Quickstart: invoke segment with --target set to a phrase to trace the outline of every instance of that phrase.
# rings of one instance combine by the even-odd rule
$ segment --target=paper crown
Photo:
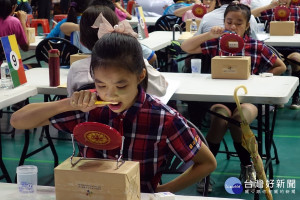
[[[192,12],[196,17],[201,18],[207,13],[207,8],[204,6],[200,4],[195,4],[192,9]]]
[[[240,36],[233,32],[227,32],[227,33],[222,36],[221,35],[220,42],[220,47],[221,51],[233,54],[240,52],[241,52],[244,46],[244,40]]]
[[[275,20],[282,21],[287,21],[289,17],[290,13],[290,11],[286,6],[280,5],[281,6],[277,6],[274,10],[275,18]]]
[[[73,129],[74,138],[79,142],[91,148],[99,150],[110,150],[115,149],[122,146],[122,137],[120,133],[115,129],[107,125],[101,123],[95,122],[84,122],[75,126],[74,131]]]

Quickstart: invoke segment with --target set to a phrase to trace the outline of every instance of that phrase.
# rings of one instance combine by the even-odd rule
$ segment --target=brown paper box
[[[271,21],[270,24],[270,35],[273,36],[293,36],[295,32],[295,22],[293,21]]]
[[[186,22],[186,32],[190,32],[190,25],[192,21],[192,19],[187,19]],[[195,19],[195,20],[197,24],[198,29],[201,21],[200,19]]]
[[[77,200],[87,200],[85,199],[94,200],[140,200],[141,196],[140,191],[140,179],[139,162],[127,161],[116,170],[116,161],[104,160],[82,160],[72,168],[69,158],[54,169],[55,184],[56,200],[64,200],[68,199]],[[80,158],[73,158],[74,162]]]
[[[29,42],[30,43],[34,43],[35,41],[35,28],[26,28],[26,30],[28,38],[27,38]]]
[[[70,65],[72,65],[72,63],[78,60],[86,58],[91,56],[91,54],[78,53],[76,54],[70,55]]]
[[[215,79],[248,79],[250,75],[251,63],[251,57],[249,56],[226,56],[228,57],[215,56],[212,60],[211,66],[211,70],[212,78]]]

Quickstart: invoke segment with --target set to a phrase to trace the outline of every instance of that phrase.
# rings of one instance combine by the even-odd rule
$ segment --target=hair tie
[[[78,4],[77,3],[73,1],[73,2],[70,3],[70,7],[72,7],[76,8]]]
[[[134,31],[128,21],[124,20],[120,22],[116,25],[113,28],[112,26],[105,18],[101,12],[99,15],[92,26],[90,27],[94,28],[98,28],[98,39],[100,39],[104,34],[115,32],[122,33],[133,36],[133,37],[137,38],[138,34],[135,32]]]

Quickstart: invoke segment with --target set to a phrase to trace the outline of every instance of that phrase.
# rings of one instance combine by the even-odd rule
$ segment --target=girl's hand
[[[23,11],[17,11],[15,14],[15,16],[19,19],[21,23],[26,23],[27,17],[27,13]]]
[[[119,9],[122,7],[120,3],[119,2],[115,2],[114,4],[116,8],[117,7]]]
[[[224,34],[225,29],[223,27],[215,26],[213,27],[212,27],[209,33],[211,38],[218,38]]]
[[[279,0],[273,0],[270,4],[270,8],[272,9],[280,5],[280,4]]]
[[[88,90],[80,90],[82,91],[74,92],[72,95],[70,99],[70,103],[73,108],[77,110],[81,110],[83,112],[87,112],[97,107],[100,107],[104,105],[95,105],[95,103],[97,100],[97,94]]]
[[[200,0],[196,0],[195,3],[195,4],[202,5],[202,2]]]

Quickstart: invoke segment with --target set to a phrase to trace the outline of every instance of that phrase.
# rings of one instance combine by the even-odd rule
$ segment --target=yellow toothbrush
[[[114,104],[118,104],[118,102],[114,102],[100,101],[96,101],[95,104],[99,105],[103,105]]]

